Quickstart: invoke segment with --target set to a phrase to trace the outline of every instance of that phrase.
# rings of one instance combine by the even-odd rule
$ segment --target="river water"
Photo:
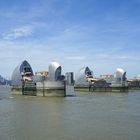
[[[130,91],[127,93],[89,93],[84,92],[80,93],[76,93],[76,97],[51,97],[19,96],[15,96],[10,94],[10,88],[6,87],[0,87],[0,140],[78,140],[76,139],[83,140],[140,140],[140,91]]]

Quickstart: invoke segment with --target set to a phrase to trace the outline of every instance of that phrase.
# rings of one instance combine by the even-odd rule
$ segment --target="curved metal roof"
[[[58,80],[59,76],[61,76],[61,69],[62,69],[59,63],[55,62],[51,62],[49,66],[49,75],[48,73],[49,80],[54,81]]]
[[[123,74],[124,76],[125,70],[121,68],[117,68],[115,75],[116,78],[122,78]]]
[[[81,68],[76,76],[75,83],[77,85],[88,85],[87,79],[85,78],[89,75],[92,75],[92,71],[89,69],[90,68],[86,66],[86,67]]]
[[[24,73],[24,68],[29,68],[32,75],[33,75],[33,71],[29,63],[25,60],[21,62],[14,70],[12,74],[12,85],[18,85],[16,86],[21,85],[22,85],[22,80],[21,82],[22,76],[23,71]]]

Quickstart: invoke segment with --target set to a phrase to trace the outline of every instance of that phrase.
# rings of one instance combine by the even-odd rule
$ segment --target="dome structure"
[[[117,68],[115,75],[116,78],[120,78],[124,75],[125,71],[121,68]]]
[[[121,68],[117,68],[114,78],[114,79],[111,84],[113,85],[111,86],[127,86],[128,85],[126,75],[126,71]]]
[[[12,85],[17,86],[21,86],[22,84],[22,78],[23,74],[26,74],[24,73],[29,74],[31,75],[29,76],[33,76],[33,71],[29,63],[25,60],[19,64],[14,70],[12,74]]]
[[[50,81],[55,81],[59,80],[59,79],[61,75],[61,69],[62,69],[59,63],[55,62],[51,62],[49,66],[49,72],[48,77]]]
[[[92,76],[92,72],[89,68],[89,67],[86,66],[86,67],[81,68],[76,76],[75,83],[77,85],[88,85],[89,83],[87,80],[87,76]]]
[[[139,81],[140,77],[140,74],[136,76],[136,80],[137,78]]]

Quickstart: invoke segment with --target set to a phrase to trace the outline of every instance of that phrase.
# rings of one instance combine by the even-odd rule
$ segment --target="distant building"
[[[46,77],[48,76],[48,71],[38,71],[34,73],[37,75],[42,75]]]
[[[135,79],[140,81],[140,74],[138,75],[137,75]]]
[[[138,75],[133,79],[129,79],[128,81],[129,87],[140,87],[140,75]]]
[[[0,85],[11,85],[11,80],[8,80],[3,77],[0,75]]]

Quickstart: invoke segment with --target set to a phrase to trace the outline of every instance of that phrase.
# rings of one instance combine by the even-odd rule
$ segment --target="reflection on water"
[[[76,97],[68,97],[64,98],[60,97],[50,97],[42,98],[44,97],[26,96],[11,96],[9,88],[0,88],[0,140],[43,140],[47,139],[52,140],[74,140],[78,139],[83,140],[133,140],[140,140],[140,91],[132,91],[128,93],[105,93],[101,92],[97,93],[89,93],[79,92]]]

